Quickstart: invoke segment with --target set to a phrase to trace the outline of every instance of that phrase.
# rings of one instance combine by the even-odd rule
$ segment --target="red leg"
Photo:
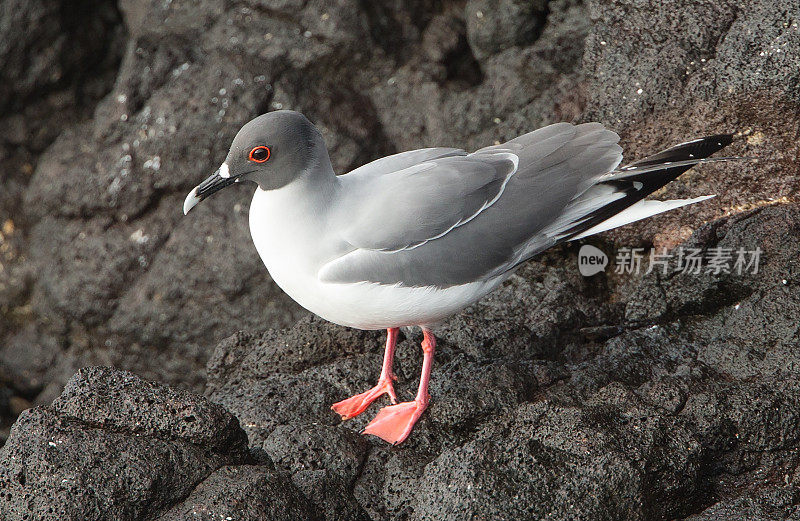
[[[428,389],[436,342],[434,336],[430,331],[423,329],[424,339],[422,343],[423,355],[423,364],[419,388],[415,400],[411,402],[405,402],[395,405],[382,408],[370,424],[365,428],[364,433],[377,436],[390,443],[395,444],[403,442],[411,432],[414,425],[428,405],[429,398]]]
[[[392,382],[397,377],[393,374],[392,369],[394,354],[399,328],[391,328],[387,330],[387,340],[381,374],[377,385],[370,390],[334,404],[330,407],[337,413],[340,414],[343,420],[352,418],[363,412],[372,402],[385,393],[389,395],[392,403],[396,403],[397,401]]]

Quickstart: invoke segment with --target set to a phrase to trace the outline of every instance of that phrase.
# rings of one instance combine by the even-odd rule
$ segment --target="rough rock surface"
[[[0,511],[6,520],[39,519],[145,519],[165,510],[191,493],[197,484],[225,465],[243,462],[247,456],[247,440],[236,419],[221,407],[195,395],[159,384],[151,384],[130,373],[100,367],[81,370],[68,384],[64,393],[50,406],[35,407],[24,412],[12,429],[10,438],[0,451]],[[228,476],[232,485],[247,478]]]
[[[335,519],[549,518],[561,519],[769,519],[798,516],[798,345],[798,154],[800,150],[800,7],[793,0],[720,1],[700,0],[401,1],[119,0],[118,4],[88,0],[11,0],[0,4],[0,359],[0,441],[22,410],[0,457],[0,514],[22,518],[30,507],[41,517],[115,519],[164,518]],[[615,245],[762,249],[758,275],[653,273],[641,277],[608,272],[585,280],[574,268],[575,245],[557,249],[528,264],[494,295],[443,325],[432,390],[434,403],[407,444],[393,449],[357,434],[378,408],[341,426],[329,404],[372,385],[381,359],[382,335],[339,328],[307,316],[272,284],[251,244],[247,227],[248,190],[233,188],[201,204],[188,218],[179,211],[184,194],[218,164],[239,125],[256,114],[278,107],[301,110],[322,128],[338,172],[391,152],[430,145],[483,146],[555,121],[601,121],[620,133],[629,159],[701,134],[738,132],[729,154],[759,157],[759,162],[712,165],[690,171],[658,195],[680,198],[716,192],[719,198],[607,234],[593,242],[608,252]],[[398,347],[399,394],[412,396],[421,359],[415,332]],[[110,370],[84,370],[61,393],[68,378],[85,365],[110,365],[195,391],[205,388],[208,397],[234,413],[249,436],[249,450],[231,415],[202,398]]]
[[[275,471],[269,465],[238,465],[222,467],[210,475],[192,491],[188,497],[162,516],[158,517],[158,521],[183,521],[189,519],[215,521],[229,518],[244,521],[277,521],[314,520],[315,516],[306,499],[292,484],[290,479],[284,474]]]
[[[592,2],[589,9],[594,28],[585,41],[584,69],[589,82],[585,117],[602,121],[621,133],[624,148],[635,153],[684,141],[686,137],[719,132],[740,133],[741,140],[724,153],[765,159],[761,161],[740,163],[734,168],[710,167],[690,172],[667,187],[664,196],[689,198],[690,194],[719,194],[714,204],[696,206],[687,220],[687,212],[670,213],[614,235],[629,242],[642,234],[666,245],[674,245],[679,237],[687,237],[696,223],[797,194],[799,178],[785,173],[796,168],[798,153],[798,113],[800,70],[795,66],[800,60],[800,7],[791,0],[779,0],[765,2],[655,1]]]

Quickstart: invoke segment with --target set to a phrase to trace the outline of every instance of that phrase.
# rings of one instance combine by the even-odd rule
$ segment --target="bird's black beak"
[[[195,206],[200,202],[214,193],[236,182],[236,178],[229,175],[227,165],[223,164],[221,168],[216,171],[193,189],[187,196],[183,205],[183,211],[185,215]]]

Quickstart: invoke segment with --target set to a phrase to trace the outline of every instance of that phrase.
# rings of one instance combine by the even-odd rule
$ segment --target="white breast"
[[[267,192],[257,188],[250,209],[250,230],[257,250],[274,281],[291,297],[303,307],[327,320],[341,325],[363,329],[379,329],[404,326],[436,324],[475,302],[499,285],[507,276],[442,289],[433,287],[410,287],[363,282],[351,284],[320,283],[317,274],[323,265],[347,251],[348,245],[336,237],[336,231],[329,228],[326,217],[319,209],[328,206],[320,202],[316,207],[300,208],[287,204],[292,198],[288,187]]]

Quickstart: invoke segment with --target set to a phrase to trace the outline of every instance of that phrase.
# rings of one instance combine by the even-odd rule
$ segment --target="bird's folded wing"
[[[381,158],[361,166],[345,174],[351,180],[355,178],[364,179],[377,176],[381,176],[390,172],[395,172],[429,161],[452,156],[463,156],[468,155],[463,149],[440,147],[406,151]]]
[[[357,248],[387,252],[394,252],[415,248],[444,235],[454,228],[469,222],[497,200],[516,169],[516,156],[505,152],[482,156],[452,156],[424,162],[404,169],[347,186],[338,219],[342,238]],[[349,175],[342,178],[346,182]]]
[[[448,156],[422,162],[397,171],[367,176],[342,176],[344,198],[339,203],[335,226],[352,249],[323,266],[318,274],[321,281],[336,283],[369,282],[415,286],[447,287],[492,277],[517,261],[521,251],[531,251],[531,243],[542,240],[541,250],[551,245],[551,239],[537,233],[559,216],[570,201],[591,186],[595,179],[615,168],[621,159],[621,151],[616,144],[618,137],[598,124],[574,125],[563,123],[543,128],[503,144],[486,148],[465,156]]]

